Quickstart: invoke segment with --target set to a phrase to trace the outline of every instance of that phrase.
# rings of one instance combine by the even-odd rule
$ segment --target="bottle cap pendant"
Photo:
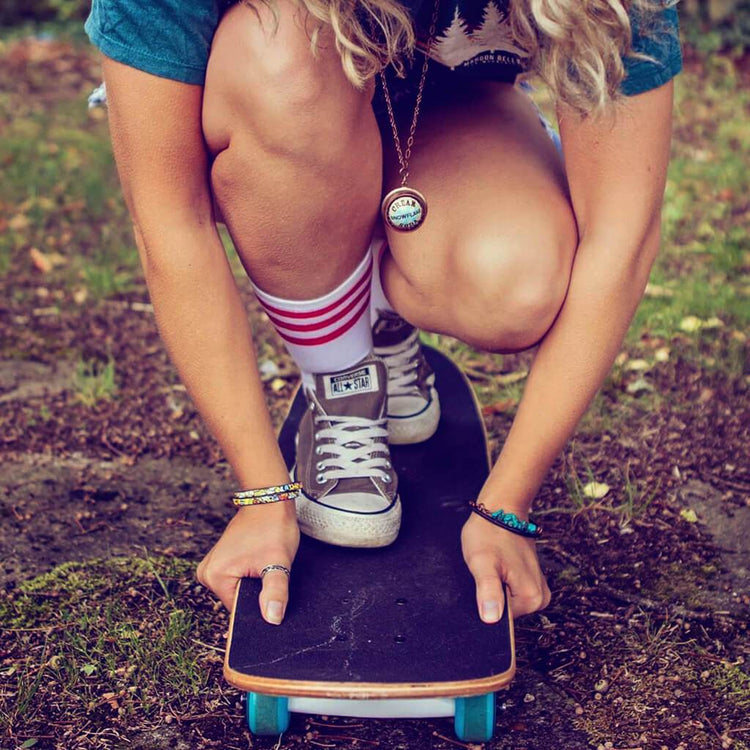
[[[418,229],[425,220],[427,213],[427,205],[426,200],[422,194],[413,188],[403,186],[390,191],[384,198],[381,205],[382,216],[386,225],[397,231],[412,231]]]

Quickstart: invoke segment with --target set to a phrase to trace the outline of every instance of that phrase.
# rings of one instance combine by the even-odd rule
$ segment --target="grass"
[[[626,341],[628,348],[638,350],[645,339],[660,337],[666,340],[686,334],[679,325],[689,315],[704,320],[717,317],[729,329],[744,334],[750,323],[750,239],[747,222],[750,205],[750,175],[746,167],[750,154],[750,132],[746,126],[750,110],[750,90],[742,84],[740,69],[731,57],[712,55],[706,59],[702,76],[686,70],[675,84],[674,137],[663,211],[663,235],[662,250],[651,275],[651,288],[660,293],[646,295],[637,312]],[[540,90],[535,97],[548,115],[554,117],[544,91]],[[710,329],[699,329],[690,334],[697,339],[711,336]]]
[[[4,94],[0,99],[0,118],[8,122],[0,143],[0,161],[3,165],[3,179],[0,185],[0,208],[7,221],[7,230],[0,233],[0,274],[6,274],[13,266],[30,265],[32,252],[40,254],[52,266],[39,268],[39,282],[67,288],[84,287],[92,298],[109,297],[131,289],[138,274],[138,259],[115,171],[105,122],[88,114],[84,97],[52,103],[48,108],[22,107],[19,112],[16,100]]]
[[[663,216],[663,246],[651,276],[651,284],[667,294],[644,297],[628,336],[628,345],[636,345],[644,336],[670,338],[687,333],[679,326],[686,317],[694,316],[703,321],[716,317],[728,328],[743,333],[750,323],[750,238],[747,231],[748,199],[750,192],[750,176],[745,166],[750,156],[750,133],[743,124],[750,113],[750,92],[740,84],[738,70],[729,58],[719,58],[711,74],[703,77],[687,74],[677,81],[676,91],[673,151],[666,188]],[[699,329],[687,335],[699,338],[712,336],[711,329]]]
[[[632,477],[630,464],[626,464],[622,472],[622,501],[612,510],[620,516],[620,525],[625,526],[636,518],[642,517],[659,494],[660,488],[645,489],[643,483]]]
[[[221,660],[207,641],[215,640],[215,618],[195,615],[193,564],[176,558],[150,558],[146,556],[64,564],[19,586],[13,596],[0,598],[0,620],[5,630],[4,645],[14,657],[0,672],[0,722],[11,733],[17,726],[36,727],[41,735],[47,722],[85,714],[124,728],[133,717],[140,725],[168,714],[183,715],[217,677],[208,666]]]
[[[101,400],[110,400],[117,394],[117,383],[115,371],[115,360],[110,356],[104,364],[98,360],[80,360],[77,364],[74,378],[75,398],[86,406],[91,407]]]
[[[715,688],[721,694],[743,711],[750,713],[750,674],[743,670],[741,664],[722,662],[711,669],[706,678]]]

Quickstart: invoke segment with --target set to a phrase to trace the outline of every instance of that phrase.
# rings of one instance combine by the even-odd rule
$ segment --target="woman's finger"
[[[277,625],[282,622],[288,601],[289,595],[289,577],[286,572],[279,570],[271,570],[264,575],[262,589],[259,596],[259,602],[262,615],[267,622]]]
[[[226,609],[231,612],[233,608],[236,591],[239,581],[239,577],[228,575],[220,575],[212,574],[210,570],[202,573],[199,569],[198,580],[210,589],[221,602]]]
[[[536,580],[528,576],[522,583],[514,585],[513,580],[509,579],[508,583],[510,590],[513,614],[515,618],[544,609],[550,602],[551,598],[551,594],[545,579]]]
[[[504,596],[501,578],[496,567],[496,557],[490,553],[474,554],[466,560],[467,565],[475,580],[477,602],[480,618],[487,623],[495,623],[500,620],[504,609]]]

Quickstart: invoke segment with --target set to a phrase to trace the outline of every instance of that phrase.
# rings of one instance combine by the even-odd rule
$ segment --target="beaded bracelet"
[[[470,501],[470,507],[473,512],[490,522],[507,530],[525,537],[536,538],[541,535],[541,527],[533,522],[522,520],[512,513],[506,512],[502,509],[492,512],[487,509],[483,504],[476,501]]]
[[[302,486],[300,482],[295,482],[282,485],[264,488],[252,489],[235,492],[232,496],[232,501],[235,506],[241,507],[296,500],[300,493]]]

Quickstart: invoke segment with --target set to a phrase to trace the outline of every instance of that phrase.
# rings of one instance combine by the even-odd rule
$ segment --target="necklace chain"
[[[405,187],[408,177],[408,166],[412,151],[417,124],[421,106],[429,63],[429,56],[436,31],[440,0],[436,0],[429,29],[427,45],[421,72],[409,134],[406,141],[406,148],[402,152],[402,148],[385,72],[381,71],[380,76],[394,141],[400,165],[401,185]]]

